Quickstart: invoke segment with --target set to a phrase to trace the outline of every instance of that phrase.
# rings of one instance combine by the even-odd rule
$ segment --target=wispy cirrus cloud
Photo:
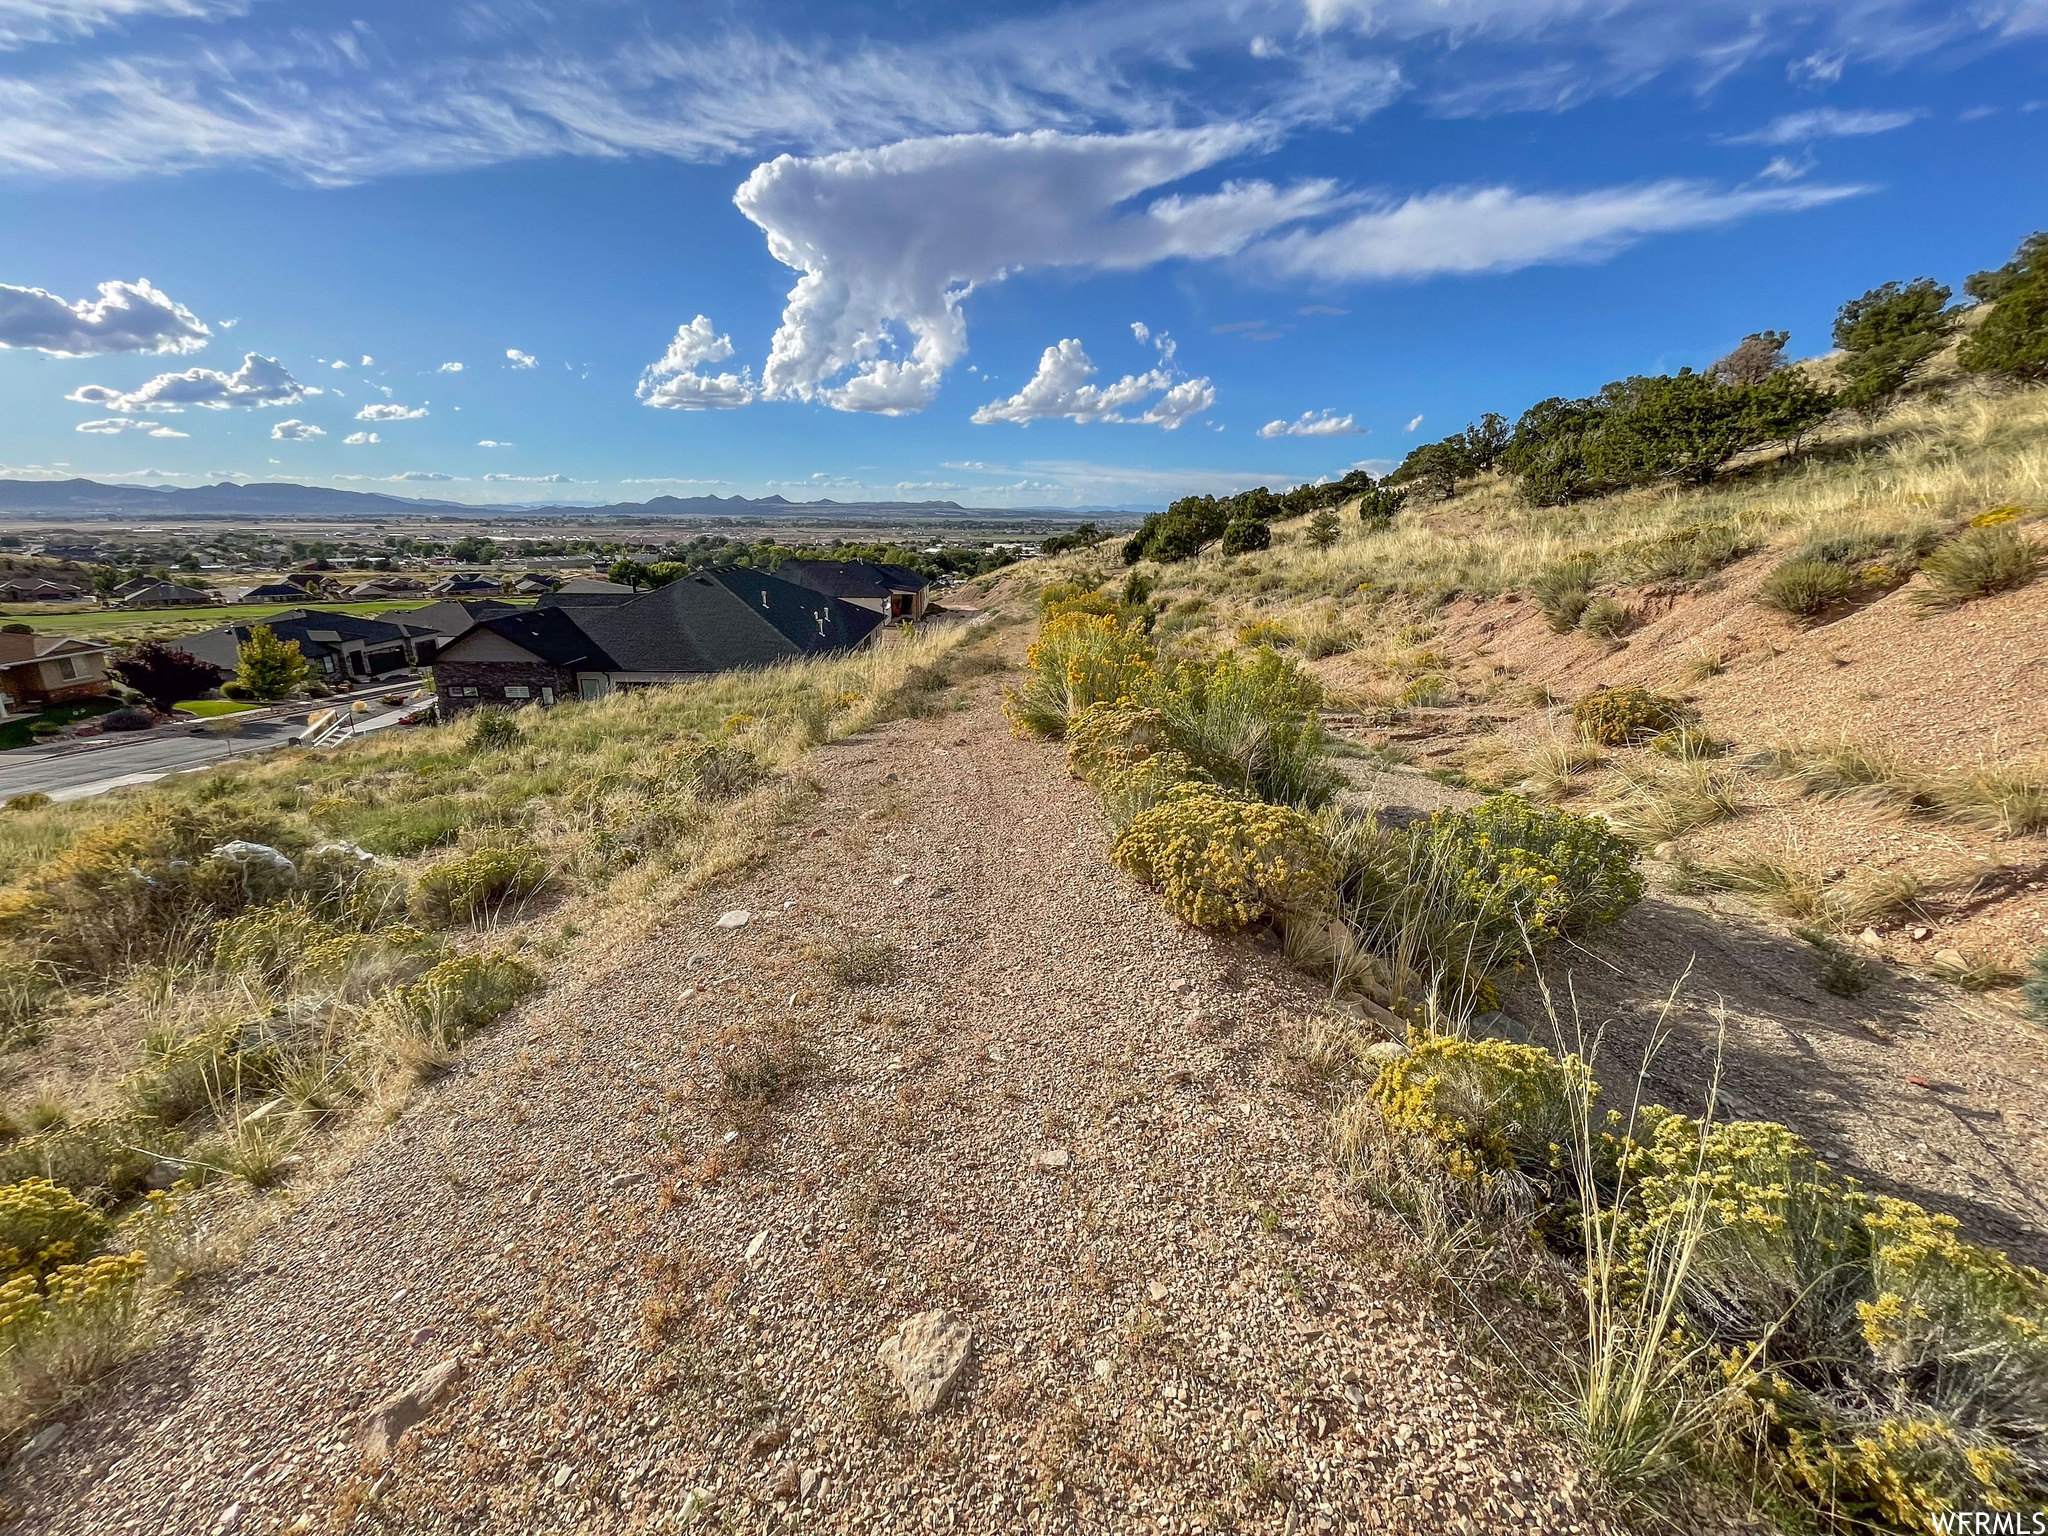
[[[1927,115],[1923,109],[1890,110],[1819,108],[1779,116],[1757,130],[1724,138],[1723,143],[1783,147],[1820,139],[1879,135],[1909,126]]]
[[[210,0],[0,0],[0,40],[74,36],[143,16],[193,19],[97,40],[91,57],[54,58],[0,80],[0,166],[43,177],[121,177],[227,166],[263,166],[322,184],[544,157],[662,155],[706,163],[788,150],[809,154],[960,132],[1139,130],[1227,119],[1259,122],[1272,131],[1354,122],[1404,97],[1451,114],[1558,108],[1668,74],[1706,85],[1762,58],[1801,62],[1814,79],[1854,61],[1893,63],[2044,29],[2038,0],[1696,0],[1307,0],[1102,0],[1039,14],[900,27],[898,36],[776,33],[764,18],[721,26],[697,14],[633,7],[420,9],[325,31],[289,9]]]

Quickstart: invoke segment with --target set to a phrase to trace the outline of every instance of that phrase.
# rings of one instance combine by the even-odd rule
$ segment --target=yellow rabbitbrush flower
[[[1026,655],[1027,679],[1021,688],[1005,690],[1004,709],[1018,735],[1063,737],[1071,720],[1090,705],[1135,701],[1150,680],[1154,651],[1149,639],[1113,614],[1095,615],[1069,612],[1047,619]]]
[[[106,1230],[106,1222],[99,1212],[76,1195],[46,1178],[33,1178],[0,1187],[0,1271],[13,1279],[25,1274],[33,1281],[61,1265],[75,1260],[95,1248]]]
[[[1169,799],[1137,814],[1112,846],[1112,861],[1143,882],[1159,887],[1168,909],[1184,921],[1203,928],[1244,926],[1274,911],[1306,911],[1327,907],[1334,893],[1334,863],[1308,818],[1291,809],[1206,790]]]

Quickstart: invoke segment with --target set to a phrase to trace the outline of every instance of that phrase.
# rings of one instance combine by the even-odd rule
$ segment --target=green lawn
[[[363,602],[250,604],[200,608],[127,611],[0,604],[0,622],[27,622],[40,633],[77,636],[88,639],[127,643],[150,639],[164,640],[208,630],[229,622],[245,622],[303,608],[368,617],[420,608],[438,600],[416,598]],[[533,601],[525,598],[494,599],[518,604]]]
[[[183,701],[175,706],[175,710],[197,717],[206,718],[230,715],[262,707],[252,703],[223,699]]]
[[[31,745],[35,739],[28,729],[33,720],[46,720],[59,724],[67,724],[77,720],[111,712],[121,707],[119,701],[109,698],[97,698],[49,708],[36,715],[21,715],[0,724],[0,751],[11,750]]]

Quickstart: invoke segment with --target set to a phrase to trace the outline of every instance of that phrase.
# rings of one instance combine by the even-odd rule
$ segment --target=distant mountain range
[[[564,517],[622,519],[696,518],[963,521],[1078,521],[1095,513],[1072,509],[966,507],[952,501],[892,502],[793,502],[783,497],[658,496],[645,502],[602,505],[480,505],[286,483],[225,483],[191,488],[109,485],[78,477],[70,480],[30,481],[0,479],[0,514],[83,517],[129,516],[183,518],[273,516],[343,517],[362,520],[405,517]]]

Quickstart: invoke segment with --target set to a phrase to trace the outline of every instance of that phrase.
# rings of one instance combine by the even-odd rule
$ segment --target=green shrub
[[[109,1225],[99,1211],[70,1191],[46,1179],[33,1178],[0,1187],[0,1276],[11,1281],[24,1271],[43,1278],[59,1265],[82,1261],[96,1251]]]
[[[414,917],[432,928],[461,921],[474,922],[536,894],[549,880],[549,869],[538,851],[524,847],[486,847],[426,869],[415,880],[409,906]]]
[[[1271,546],[1271,531],[1266,523],[1249,519],[1239,519],[1227,525],[1221,537],[1220,550],[1225,556],[1236,556],[1255,552]]]
[[[715,802],[737,798],[749,792],[768,777],[768,771],[749,749],[736,744],[709,742],[687,749],[679,764],[682,775],[699,801]]]
[[[1620,637],[1631,625],[1633,616],[1627,606],[1613,596],[1599,596],[1588,603],[1581,616],[1578,627],[1582,633],[1595,638],[1611,640]]]
[[[472,715],[467,736],[467,746],[473,753],[500,750],[516,743],[520,737],[520,728],[510,711],[494,706],[478,708]]]
[[[2024,241],[2012,261],[1996,271],[1974,274],[1965,289],[1977,298],[1991,300],[1994,306],[1958,350],[1958,362],[1965,371],[2002,373],[2031,381],[2048,375],[2048,234],[2037,232]]]
[[[137,1186],[157,1158],[152,1152],[137,1150],[161,1130],[145,1119],[97,1119],[74,1125],[59,1125],[18,1140],[0,1150],[0,1185],[32,1178],[45,1178],[81,1196],[116,1200]]]
[[[1138,815],[1164,801],[1189,794],[1210,793],[1217,789],[1214,780],[1177,749],[1168,748],[1142,756],[1126,767],[1107,769],[1094,780],[1106,814],[1120,831]]]
[[[1695,722],[1697,713],[1683,703],[1634,684],[1621,687],[1596,689],[1578,701],[1573,710],[1573,724],[1583,738],[1607,746],[1638,745],[1659,734]]]
[[[1679,528],[1627,547],[1615,557],[1629,580],[1646,582],[1702,580],[1760,547],[1756,538],[1727,525],[1711,524]]]
[[[1456,702],[1458,695],[1455,684],[1442,673],[1428,672],[1410,679],[1403,687],[1399,696],[1399,702],[1404,707],[1432,708]]]
[[[29,792],[9,797],[5,803],[5,809],[12,811],[27,811],[43,809],[54,803],[48,794],[40,792]]]
[[[221,684],[218,690],[224,699],[241,702],[251,702],[257,697],[249,686],[237,680],[230,680]]]
[[[1325,736],[1320,720],[1321,686],[1292,659],[1264,647],[1229,654],[1215,661],[1186,660],[1168,669],[1149,690],[1147,699],[1165,718],[1171,743],[1218,783],[1273,803],[1312,808],[1328,801],[1341,782],[1325,761]]]
[[[1856,573],[1828,559],[1794,558],[1783,562],[1769,573],[1759,587],[1756,600],[1759,604],[1798,619],[1811,619],[1852,597],[1857,589]]]
[[[394,804],[347,809],[325,820],[327,824],[339,827],[373,853],[399,857],[416,855],[455,843],[472,820],[472,809],[453,795],[430,795]]]
[[[104,979],[131,967],[191,952],[215,922],[248,906],[288,893],[297,883],[290,863],[278,864],[267,850],[281,846],[287,855],[298,843],[275,815],[232,800],[200,805],[178,800],[145,802],[128,815],[86,833],[15,886],[0,893],[0,935],[28,945],[61,976]]]
[[[1540,574],[1531,585],[1531,597],[1545,616],[1552,631],[1559,634],[1571,633],[1577,627],[1592,599],[1592,586],[1597,573],[1597,563],[1588,559],[1575,559],[1552,567]]]
[[[1111,855],[1116,864],[1141,881],[1159,888],[1170,912],[1194,926],[1241,927],[1275,911],[1313,911],[1327,904],[1332,890],[1329,858],[1312,824],[1298,811],[1212,792],[1174,797],[1136,815],[1115,841]]]
[[[1390,1129],[1429,1142],[1452,1176],[1471,1180],[1488,1171],[1518,1170],[1548,1184],[1566,1173],[1583,1109],[1598,1091],[1583,1063],[1575,1056],[1560,1061],[1544,1049],[1496,1040],[1468,1040],[1447,1036],[1414,1036],[1408,1054],[1384,1065],[1368,1092]]]
[[[1069,721],[1066,734],[1068,770],[1074,778],[1097,785],[1106,774],[1127,768],[1169,745],[1168,721],[1160,711],[1123,704],[1097,703],[1086,708]]]
[[[249,912],[221,924],[213,936],[213,960],[219,969],[230,974],[252,974],[273,990],[287,994],[308,986],[337,988],[346,993],[361,994],[420,969],[439,953],[439,942],[420,930],[400,924],[370,928],[334,921],[303,905],[291,902]]]
[[[2012,526],[2002,524],[1968,529],[1935,550],[1920,564],[1929,588],[1910,594],[1916,608],[1940,610],[2027,585],[2037,578],[2048,565],[2041,552]]]
[[[2030,1014],[2039,1023],[2048,1024],[2048,948],[2035,955],[2020,989]]]
[[[1577,934],[1622,915],[1644,891],[1635,848],[1597,819],[1532,805],[1516,796],[1502,794],[1468,811],[1439,811],[1428,823],[1392,830],[1353,824],[1331,842],[1339,865],[1339,911],[1367,951],[1389,959],[1397,970],[1441,991],[1454,1006],[1485,998],[1485,980],[1553,937]]]
[[[532,969],[516,959],[502,954],[476,954],[445,959],[415,981],[391,994],[390,1006],[408,1030],[443,1047],[451,1047],[471,1032],[495,1020],[538,988],[541,980]]]
[[[1152,644],[1142,632],[1126,626],[1114,615],[1065,614],[1047,621],[1026,654],[1027,679],[1020,688],[1005,689],[1004,711],[1019,734],[1063,737],[1070,719],[1092,704],[1134,701],[1149,682],[1153,657]]]

